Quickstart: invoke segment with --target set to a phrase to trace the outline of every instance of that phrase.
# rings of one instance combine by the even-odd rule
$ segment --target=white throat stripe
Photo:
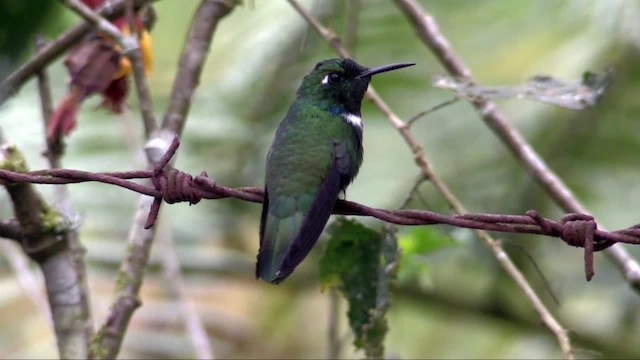
[[[348,113],[344,113],[346,114],[343,114],[343,118],[349,123],[353,126],[355,126],[361,128],[362,128],[362,121],[360,117],[356,115]]]

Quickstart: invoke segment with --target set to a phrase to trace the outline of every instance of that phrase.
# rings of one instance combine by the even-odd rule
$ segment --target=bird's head
[[[306,75],[297,93],[298,98],[308,100],[337,113],[344,113],[359,114],[362,100],[373,75],[414,65],[413,63],[403,63],[393,64],[372,68],[368,68],[360,65],[353,60],[344,58],[334,58],[318,62],[310,73]]]

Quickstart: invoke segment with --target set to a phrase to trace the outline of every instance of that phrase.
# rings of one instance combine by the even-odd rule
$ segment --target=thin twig
[[[79,0],[59,0],[59,1],[82,17],[87,21],[93,24],[96,28],[105,33],[115,40],[123,49],[124,54],[132,50],[137,46],[137,42],[130,42],[120,31],[113,23],[101,16]]]
[[[38,85],[44,129],[48,129],[49,121],[53,112],[51,89],[48,74],[44,67],[37,72]],[[62,143],[62,139],[57,139],[57,141],[50,139],[45,135],[46,150],[44,151],[44,155],[48,160],[50,168],[61,168],[59,159],[64,149],[64,144]],[[38,53],[44,49],[47,43],[41,36],[37,36],[36,43],[36,48]],[[46,134],[45,130],[42,134]]]
[[[340,329],[339,325],[340,319],[340,299],[339,292],[335,287],[331,287],[328,293],[329,307],[328,314],[329,318],[328,322],[327,338],[328,342],[327,359],[339,359],[340,357],[341,347],[342,343],[340,339]]]
[[[51,116],[53,112],[52,99],[48,75],[46,69],[42,68],[37,72],[38,80],[38,86],[41,103],[42,114],[45,121],[45,129],[46,127],[46,122]],[[40,35],[36,35],[36,50],[38,54],[47,46],[47,41]],[[54,167],[60,167],[58,166],[51,166]]]
[[[540,279],[544,287],[556,306],[560,306],[561,304],[559,299],[556,295],[550,283],[540,267],[531,254],[521,245],[507,242],[500,239],[507,248],[509,246],[521,252],[527,259],[531,264],[535,272]]]
[[[534,307],[545,324],[556,336],[563,351],[565,358],[572,360],[573,356],[566,330],[557,321],[546,307],[532,287],[504,250],[500,243],[483,231],[476,231],[477,236],[483,240],[492,251],[496,259],[519,286]],[[431,165],[426,158],[422,149],[414,139],[407,124],[391,111],[389,107],[375,91],[371,85],[367,92],[369,98],[396,128],[414,154],[415,160],[425,176],[444,197],[455,212],[461,214],[467,211],[444,182],[433,170]],[[347,51],[341,47],[339,40],[334,34],[326,29],[315,19],[295,0],[288,0],[292,5],[333,48],[340,56],[349,57]]]
[[[413,199],[418,193],[419,187],[427,180],[422,173],[421,173],[416,180],[410,190],[407,196],[400,206],[399,205],[399,209],[405,209]]]
[[[68,251],[75,271],[76,283],[65,290],[78,292],[80,301],[77,306],[82,310],[76,314],[77,318],[72,320],[81,325],[81,329],[85,332],[82,338],[83,343],[75,345],[83,347],[82,353],[88,353],[89,342],[94,332],[90,303],[86,267],[84,260],[85,250],[78,238],[78,229],[73,226],[67,226],[65,230],[61,235],[62,240],[68,247]],[[46,69],[42,68],[38,73],[38,85],[41,104],[44,130],[46,129],[51,116],[53,107],[49,79]],[[67,186],[60,186],[55,193],[57,207],[60,214],[65,218],[64,223],[71,224],[76,219],[76,214],[72,207]],[[61,162],[64,146],[60,139],[52,141],[45,136],[44,141],[46,148],[44,154],[48,161],[50,168],[58,168],[62,166]],[[43,39],[38,39],[36,45],[39,51],[46,45]],[[54,321],[69,321],[69,319],[54,316]],[[71,338],[64,342],[72,342],[76,340]],[[52,308],[52,312],[57,311]]]
[[[451,99],[438,104],[423,111],[422,111],[415,115],[413,117],[406,121],[407,125],[408,126],[412,126],[416,121],[425,116],[442,109],[459,101],[461,97],[455,97]]]
[[[503,113],[499,111],[493,102],[481,99],[475,99],[472,103],[485,122],[533,177],[546,191],[557,204],[567,212],[589,213],[588,209],[577,199],[569,187],[555,174],[515,128],[511,126]],[[438,24],[433,17],[429,14],[414,0],[395,0],[396,4],[405,15],[416,31],[418,37],[430,48],[432,52],[450,74],[464,79],[470,83],[474,83],[471,71],[464,64],[459,56],[455,53],[446,37],[440,32]],[[605,252],[618,267],[629,284],[640,292],[640,265],[622,246],[612,246]]]
[[[164,273],[171,296],[177,303],[183,318],[186,331],[191,342],[197,359],[203,360],[215,358],[214,353],[205,328],[201,318],[195,306],[185,292],[185,285],[182,276],[181,265],[178,258],[174,240],[170,229],[166,226],[162,226],[159,236],[162,247],[162,261]]]
[[[345,3],[345,29],[343,39],[344,37],[344,48],[352,54],[356,55],[356,49],[358,37],[359,16],[361,8],[361,0],[346,0]]]
[[[129,53],[125,53],[131,62],[134,80],[136,87],[139,101],[140,109],[142,115],[146,138],[149,138],[153,132],[157,130],[158,126],[155,117],[153,113],[150,92],[144,67],[139,42],[139,35],[135,17],[134,0],[127,0],[126,12],[131,41],[136,44]]]
[[[8,261],[19,283],[42,317],[53,329],[53,323],[50,310],[45,296],[42,290],[42,281],[36,278],[34,271],[29,268],[28,259],[25,255],[17,246],[6,241],[0,241],[0,247],[4,256]]]

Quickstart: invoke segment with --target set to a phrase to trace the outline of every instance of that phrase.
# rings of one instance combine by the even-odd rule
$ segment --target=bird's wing
[[[289,246],[301,227],[304,213],[296,209],[294,198],[285,196],[275,196],[271,198],[269,193],[269,189],[265,187],[265,196],[262,213],[260,231],[260,249],[257,257],[256,272],[256,277],[269,282],[276,282],[279,269],[283,259],[287,252]]]
[[[311,201],[303,196],[297,198],[287,197],[278,197],[278,199],[270,199],[268,189],[265,189],[265,202],[262,213],[260,237],[260,249],[256,271],[256,276],[276,284],[289,276],[308,254],[324,229],[343,185],[345,163],[351,160],[343,159],[350,157],[347,153],[341,150],[340,145],[336,145],[333,150],[332,161],[321,184]],[[275,216],[269,212],[275,212],[281,211],[288,216]]]

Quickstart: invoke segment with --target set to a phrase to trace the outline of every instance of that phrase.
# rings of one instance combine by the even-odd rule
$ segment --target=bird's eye
[[[330,73],[323,78],[321,83],[324,84],[336,84],[342,81],[343,79],[343,75],[339,73]]]
[[[337,73],[330,73],[328,76],[330,84],[331,83],[337,83],[341,81],[343,77],[341,74]]]

